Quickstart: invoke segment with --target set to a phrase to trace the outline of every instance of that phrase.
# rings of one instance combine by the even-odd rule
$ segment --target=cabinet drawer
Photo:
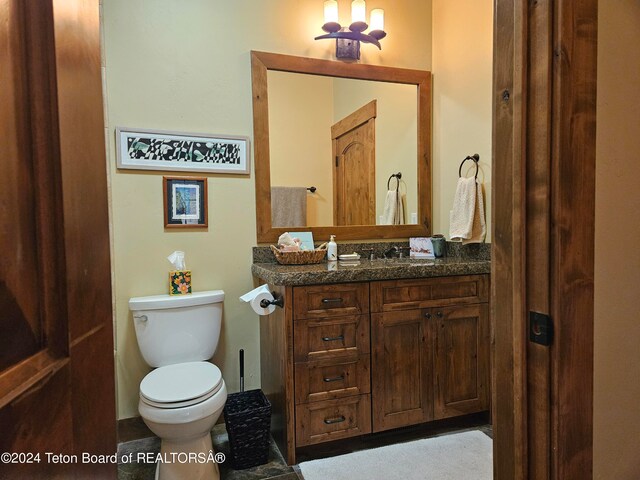
[[[294,356],[295,362],[304,362],[330,358],[335,358],[347,356],[356,356],[369,353],[369,315],[352,315],[354,316],[332,317],[313,319],[305,319],[294,323]]]
[[[353,359],[341,361],[326,360],[304,363],[295,364],[295,390],[296,404],[312,402],[370,393],[370,355],[362,355]]]
[[[303,286],[294,288],[294,320],[332,316],[352,315],[368,313],[369,309],[369,283],[349,283],[348,284]]]
[[[466,276],[456,276],[406,280],[371,282],[371,308],[373,312],[379,312],[461,304],[472,304],[488,302],[489,288],[489,275],[470,275]]]
[[[371,427],[370,395],[361,395],[334,400],[304,404],[296,406],[296,441],[298,447],[370,433]]]

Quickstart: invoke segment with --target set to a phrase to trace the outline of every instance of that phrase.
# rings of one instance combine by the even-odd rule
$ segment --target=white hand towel
[[[450,212],[450,239],[453,241],[463,240],[471,238],[476,207],[476,201],[477,191],[475,178],[471,177],[470,178],[460,177],[458,181],[454,198],[453,208]]]
[[[397,225],[404,224],[404,209],[405,195],[395,190],[388,190],[385,202],[381,225]]]
[[[476,197],[474,217],[471,235],[468,239],[463,239],[461,244],[478,243],[483,243],[486,236],[486,228],[483,193],[482,185],[478,182],[476,185]]]

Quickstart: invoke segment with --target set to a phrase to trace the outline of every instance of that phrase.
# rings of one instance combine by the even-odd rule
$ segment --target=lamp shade
[[[361,22],[366,23],[366,7],[365,0],[353,0],[351,6],[351,19],[352,23]]]
[[[377,30],[384,31],[384,9],[372,9],[370,16],[370,22],[369,26],[371,30]]]
[[[337,0],[325,0],[324,5],[324,22],[327,23],[333,22],[338,23],[338,5]]]

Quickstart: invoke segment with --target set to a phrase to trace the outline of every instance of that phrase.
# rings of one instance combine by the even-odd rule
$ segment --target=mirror
[[[288,230],[312,231],[316,240],[321,241],[334,233],[339,240],[393,238],[429,235],[431,222],[430,128],[431,108],[431,72],[366,65],[352,64],[252,51],[252,70],[256,188],[257,242],[275,242],[280,234]],[[278,224],[278,219],[272,220],[272,193],[279,196],[278,187],[295,187],[316,187],[316,192],[306,195],[308,215],[304,226]],[[401,194],[406,194],[404,221],[410,224],[382,225],[390,219],[381,219],[388,190],[394,190],[399,182]],[[347,156],[359,154],[368,162],[358,161],[359,169],[350,179],[346,172],[342,181],[336,165],[348,165]],[[371,126],[370,132],[349,139],[359,124]],[[403,173],[400,182],[390,174]]]

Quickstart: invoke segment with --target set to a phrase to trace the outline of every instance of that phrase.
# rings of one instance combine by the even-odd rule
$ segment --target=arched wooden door
[[[334,165],[333,171],[334,213],[334,225],[376,225],[375,164],[375,122],[377,101],[373,100],[333,125],[331,130]]]

